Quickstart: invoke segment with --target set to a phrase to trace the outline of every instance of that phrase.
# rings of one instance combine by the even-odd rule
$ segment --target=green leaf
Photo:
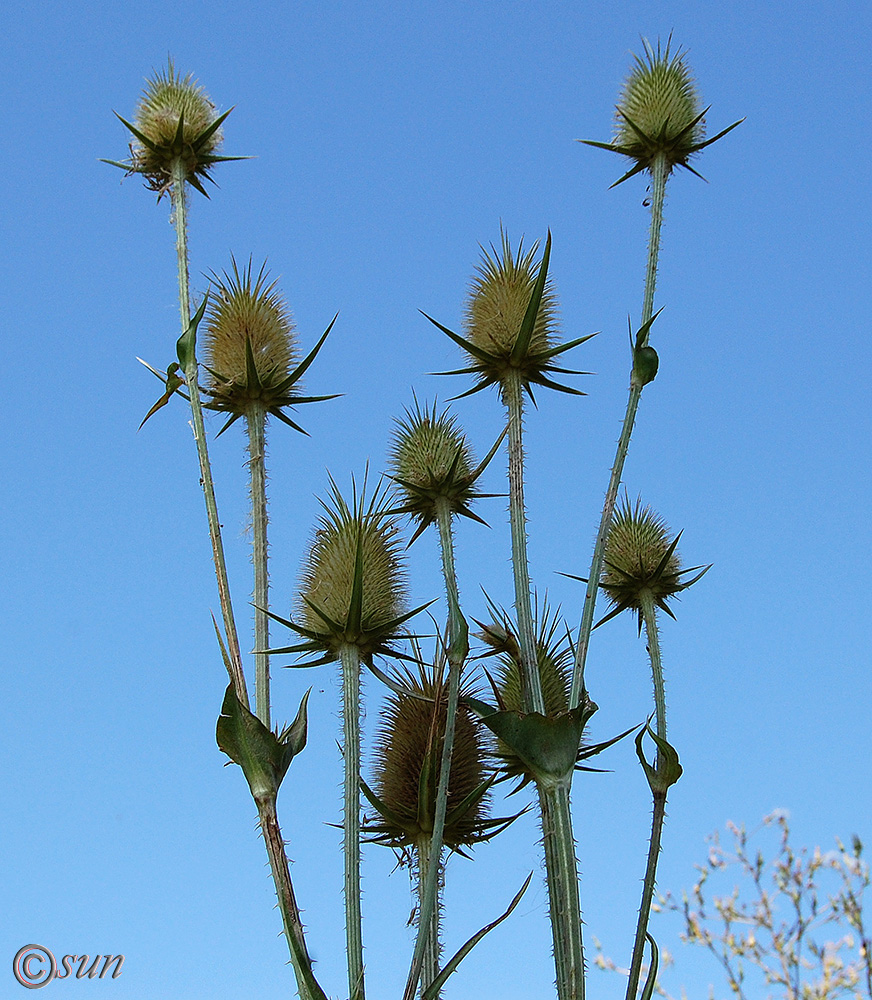
[[[653,997],[656,986],[656,980],[659,964],[659,949],[653,937],[646,931],[646,938],[651,947],[651,963],[640,1000],[649,1000]]]
[[[512,364],[518,364],[527,357],[546,282],[551,250],[552,236],[549,228],[542,260],[540,264],[535,285],[516,340],[511,353],[510,360]]]
[[[652,791],[656,795],[665,795],[669,787],[677,782],[683,772],[677,752],[668,742],[651,729],[650,723],[646,723],[645,727],[641,729],[635,740],[636,752],[647,778]],[[646,733],[651,737],[657,748],[658,752],[654,766],[650,765],[645,758],[642,746],[643,737]]]
[[[657,374],[659,367],[659,356],[654,348],[647,345],[637,349],[634,353],[634,357],[631,377],[633,384],[642,387],[653,381]]]
[[[520,901],[529,886],[533,873],[531,872],[505,912],[495,920],[484,927],[469,939],[448,962],[422,995],[422,1000],[435,1000],[444,984],[452,973],[456,970],[460,963],[483,937],[509,917]]]
[[[576,764],[580,742],[587,721],[592,713],[587,706],[580,705],[577,709],[552,717],[548,717],[536,712],[526,714],[512,711],[494,712],[482,717],[484,724],[500,739],[510,747],[524,763],[539,783],[552,787],[570,780]]]
[[[307,736],[306,710],[308,691],[304,697],[294,722],[278,736],[267,728],[251,711],[241,704],[231,682],[226,689],[221,715],[216,726],[216,738],[219,748],[241,767],[248,783],[255,801],[274,800],[283,779],[293,758],[304,748]]]
[[[183,372],[187,372],[189,365],[195,361],[196,336],[197,328],[204,315],[209,296],[207,292],[200,304],[194,316],[189,322],[188,327],[177,342],[176,348],[180,366]]]
[[[138,429],[140,430],[153,414],[167,404],[172,396],[181,386],[185,384],[185,380],[177,374],[179,370],[179,365],[174,362],[167,368],[165,379],[166,390],[163,394],[150,409],[140,424]]]

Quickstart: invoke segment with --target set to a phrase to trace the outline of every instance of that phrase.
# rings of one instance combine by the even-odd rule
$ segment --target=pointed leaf
[[[640,1000],[652,1000],[656,987],[657,975],[659,964],[659,949],[653,937],[646,931],[646,938],[651,947],[651,962],[650,966]]]
[[[580,706],[573,710],[554,717],[544,716],[540,713],[496,712],[482,718],[483,723],[515,752],[534,775],[538,783],[550,788],[569,781],[575,765],[588,711],[585,707]]]
[[[180,366],[183,372],[187,373],[189,366],[195,362],[196,334],[198,326],[204,315],[209,296],[207,292],[194,315],[189,322],[186,330],[177,342],[176,348]]]
[[[552,237],[549,228],[542,260],[540,264],[535,285],[510,356],[511,363],[518,366],[527,356],[546,283],[551,251]]]
[[[652,791],[656,795],[665,795],[669,787],[677,781],[683,772],[677,752],[668,742],[651,729],[649,722],[638,734],[635,741],[637,755],[645,773]],[[655,766],[650,765],[645,758],[642,746],[643,737],[646,733],[652,738],[658,750]]]
[[[135,127],[116,112],[112,111],[116,116],[141,143],[148,149],[153,152],[156,151],[157,147],[152,141]]]
[[[198,152],[218,129],[233,110],[234,106],[216,118],[211,124],[192,140],[191,145],[194,152]]]
[[[424,317],[453,340],[457,344],[480,361],[491,362],[495,360],[493,356],[476,345],[460,336],[441,324],[437,321],[421,310],[419,310]]]

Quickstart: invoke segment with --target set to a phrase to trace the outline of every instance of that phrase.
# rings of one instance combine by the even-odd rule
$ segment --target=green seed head
[[[615,513],[605,547],[605,566],[602,576],[603,589],[614,605],[641,610],[641,597],[646,591],[656,603],[660,604],[682,590],[680,562],[666,523],[648,507],[643,508],[639,498],[633,508],[627,499]]]
[[[201,138],[216,121],[216,107],[190,73],[183,77],[177,74],[171,60],[165,71],[157,72],[147,80],[133,119],[136,128],[148,142],[135,138],[131,148],[133,169],[145,175],[154,190],[163,191],[170,180],[173,162],[181,156],[189,178],[207,174],[212,160],[221,146],[223,137],[219,127],[201,142]],[[180,118],[182,122],[182,135],[178,135]]]
[[[446,411],[437,416],[435,402],[431,411],[421,410],[416,401],[415,412],[406,410],[406,418],[397,421],[389,462],[390,472],[397,484],[403,501],[403,512],[411,514],[425,525],[435,520],[440,499],[447,500],[451,513],[466,513],[466,505],[476,498],[473,455],[463,432],[458,426],[454,417]]]
[[[330,501],[324,504],[325,513],[321,518],[303,569],[297,619],[303,631],[320,649],[337,659],[343,644],[355,645],[364,659],[380,650],[393,636],[396,619],[402,617],[405,604],[405,575],[399,552],[399,541],[394,522],[385,516],[384,497],[376,493],[368,505],[355,495],[350,508],[334,485]]]
[[[513,364],[510,360],[535,284],[539,268],[535,260],[538,243],[524,254],[523,240],[514,254],[507,235],[502,233],[502,253],[483,251],[482,260],[472,281],[465,312],[464,327],[471,344],[493,357],[486,371],[500,379],[511,366],[523,369],[525,358]],[[528,358],[546,351],[553,346],[557,332],[557,303],[552,283],[547,281],[527,353]]]
[[[625,154],[632,157],[645,167],[651,166],[658,155],[664,155],[669,169],[686,162],[704,141],[705,129],[704,120],[699,118],[702,109],[693,79],[683,53],[679,52],[670,59],[669,43],[662,54],[658,43],[656,53],[645,40],[645,57],[635,57],[636,62],[624,84],[620,100],[616,108],[614,144]]]
[[[433,700],[425,701],[411,696],[391,695],[382,711],[382,723],[375,744],[374,791],[385,808],[371,829],[375,840],[393,847],[402,847],[432,835],[447,708],[447,688],[434,670],[422,669],[419,679],[408,674],[404,681],[410,689]],[[487,839],[488,796],[482,787],[486,777],[488,758],[485,729],[476,725],[468,709],[461,703],[457,711],[448,793],[447,818],[443,836],[445,845],[454,850]],[[458,812],[457,807],[471,796],[471,800],[465,809]],[[479,797],[473,794],[481,788]]]
[[[206,317],[206,334],[204,344],[204,363],[211,373],[207,389],[212,398],[211,407],[241,415],[258,408],[265,410],[288,402],[282,387],[298,357],[297,343],[289,310],[275,283],[267,283],[268,273],[263,265],[256,278],[252,278],[252,262],[241,271],[233,259],[232,275],[212,276],[213,291]]]

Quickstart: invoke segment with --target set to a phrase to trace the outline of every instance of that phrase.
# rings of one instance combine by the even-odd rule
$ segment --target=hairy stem
[[[627,1000],[635,1000],[638,989],[651,906],[656,884],[656,875],[667,796],[666,790],[652,790],[653,800],[652,829],[647,862],[626,996]],[[657,734],[661,739],[666,740],[666,703],[656,613],[652,595],[647,591],[643,591],[640,598],[653,680]],[[660,769],[659,753],[654,767]]]
[[[450,504],[444,497],[437,500],[437,523],[439,531],[443,573],[449,610],[449,630],[448,653],[449,679],[446,718],[433,830],[429,843],[427,865],[419,850],[419,904],[418,935],[403,1000],[412,1000],[420,978],[424,990],[438,973],[439,941],[439,887],[441,882],[443,837],[448,797],[450,772],[454,741],[461,672],[468,652],[468,627],[460,609],[455,570]]]
[[[544,713],[545,708],[540,679],[531,604],[530,583],[527,553],[527,536],[524,494],[523,405],[521,377],[518,371],[513,369],[508,372],[502,384],[503,398],[508,411],[509,443],[508,467],[510,516],[515,597],[515,609],[518,626],[522,666],[521,675],[524,711]]]
[[[344,734],[343,745],[344,769],[344,884],[349,1000],[364,1000],[364,979],[361,906],[360,843],[360,771],[361,749],[360,724],[360,656],[357,646],[343,644],[340,653],[343,682],[343,698],[342,707]]]
[[[270,677],[269,656],[266,651],[269,647],[269,594],[265,449],[265,435],[266,413],[262,407],[256,407],[246,414],[247,429],[249,442],[249,466],[252,521],[252,558],[254,573],[255,671],[255,693],[256,715],[266,727],[270,728]]]
[[[539,784],[538,788],[547,876],[558,996],[562,1000],[585,1000],[584,957],[578,871],[571,820],[569,781],[553,786]]]
[[[205,502],[220,602],[230,661],[230,673],[238,699],[245,707],[249,706],[236,627],[232,607],[222,539],[204,425],[198,382],[198,368],[195,352],[191,351],[184,374],[190,399],[193,431],[198,453],[201,484]],[[182,159],[173,162],[171,192],[173,217],[176,233],[179,294],[182,334],[186,333],[190,324],[190,309],[186,201],[186,169]]]
[[[590,568],[577,645],[570,698],[570,708],[578,707],[584,688],[584,671],[593,623],[598,587],[602,571],[606,539],[610,528],[643,386],[632,377],[626,411],[607,490]],[[651,167],[652,182],[651,220],[641,323],[643,327],[652,318],[660,245],[660,240],[668,167],[665,157],[660,155]],[[648,338],[646,334],[640,347],[646,346]]]
[[[257,802],[261,828],[267,850],[272,875],[276,888],[279,907],[282,915],[283,926],[296,976],[299,994],[302,1000],[327,1000],[326,996],[314,977],[311,960],[307,950],[300,913],[295,897],[283,841],[277,817],[274,797]]]

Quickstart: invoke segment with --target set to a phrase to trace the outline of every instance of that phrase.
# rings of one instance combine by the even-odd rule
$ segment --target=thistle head
[[[635,62],[624,83],[615,114],[615,135],[612,143],[581,140],[587,144],[617,152],[632,159],[635,164],[612,187],[643,170],[652,170],[658,161],[663,165],[667,176],[677,165],[697,173],[688,163],[694,155],[720,138],[741,122],[736,122],[710,139],[705,140],[705,115],[708,109],[703,109],[684,51],[670,53],[671,35],[663,51],[658,40],[656,50],[643,38],[644,56],[634,56]]]
[[[641,498],[632,506],[626,497],[623,503],[615,512],[606,542],[601,585],[614,608],[599,624],[627,609],[636,610],[641,630],[643,602],[650,601],[674,618],[667,601],[695,582],[707,571],[708,567],[691,580],[682,582],[682,576],[701,567],[682,570],[676,548],[681,533],[672,538],[665,522],[648,507],[642,507]]]
[[[589,335],[564,344],[557,344],[557,300],[552,284],[547,278],[551,247],[550,231],[541,261],[536,261],[538,242],[525,252],[522,240],[515,252],[507,236],[503,231],[501,252],[492,247],[490,253],[482,248],[482,259],[473,278],[465,308],[464,323],[465,339],[428,317],[439,328],[467,352],[472,360],[471,367],[441,374],[474,374],[478,380],[475,386],[463,395],[469,395],[495,383],[505,388],[510,379],[518,377],[530,396],[533,383],[578,395],[584,394],[552,381],[547,375],[552,372],[583,374],[557,367],[553,362],[556,357],[594,335]]]
[[[416,398],[414,411],[406,409],[406,418],[397,420],[389,460],[390,475],[397,485],[402,504],[395,512],[409,514],[419,522],[415,537],[437,518],[440,504],[446,504],[450,515],[459,514],[480,520],[468,507],[480,495],[475,488],[475,482],[493,455],[493,449],[482,464],[476,467],[474,457],[465,435],[453,416],[447,410],[437,414],[435,401],[431,410],[420,407]]]
[[[420,666],[417,675],[404,671],[403,684],[411,693],[407,695],[391,694],[381,712],[381,724],[376,738],[372,790],[366,788],[367,796],[380,815],[367,827],[372,840],[396,848],[414,845],[419,839],[432,837],[447,710],[447,685],[444,681],[444,671],[441,662],[434,667]],[[443,838],[445,845],[455,851],[490,838],[496,831],[494,822],[488,819],[489,749],[487,730],[476,724],[469,710],[462,702],[457,709],[448,791],[447,810]]]
[[[133,173],[143,174],[148,187],[162,195],[172,184],[174,166],[181,161],[186,180],[205,195],[202,179],[211,180],[210,171],[215,163],[244,158],[218,155],[224,138],[220,127],[230,111],[218,115],[215,105],[190,73],[184,76],[176,73],[173,62],[169,59],[166,70],[155,72],[146,82],[131,123],[118,116],[134,137],[130,145],[130,158],[127,162],[105,161]]]
[[[333,483],[328,502],[322,502],[324,509],[303,567],[296,621],[291,626],[308,641],[291,651],[321,653],[318,663],[338,659],[343,645],[355,645],[364,661],[376,653],[392,653],[390,646],[399,625],[409,617],[404,611],[406,600],[406,579],[395,522],[387,516],[384,493],[377,489],[369,503],[354,490],[350,506]]]
[[[259,408],[265,411],[293,403],[293,397],[286,392],[286,382],[299,355],[293,323],[287,306],[274,281],[268,284],[268,273],[263,265],[255,278],[252,274],[252,261],[241,272],[233,258],[232,274],[212,275],[212,290],[206,315],[206,333],[204,341],[204,363],[211,376],[205,389],[211,397],[210,408],[240,416]]]

